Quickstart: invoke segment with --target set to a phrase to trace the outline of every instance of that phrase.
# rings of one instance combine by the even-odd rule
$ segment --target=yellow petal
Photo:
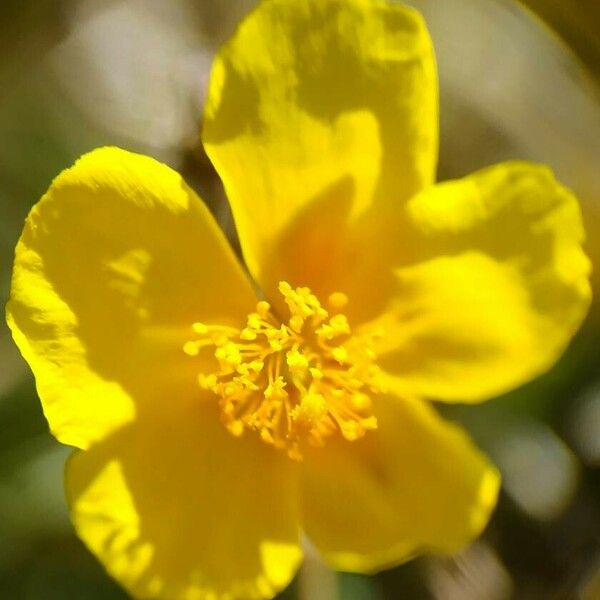
[[[357,246],[363,253],[348,272],[348,282],[342,290],[359,300],[357,321],[379,312],[381,319],[375,319],[383,334],[378,344],[379,363],[390,375],[387,382],[391,390],[399,394],[447,400],[476,401],[509,390],[540,374],[556,361],[585,316],[590,302],[589,261],[582,250],[583,230],[578,203],[572,194],[557,182],[547,168],[514,161],[486,169],[464,179],[441,184],[416,195],[400,212],[391,206],[373,215]]]
[[[350,212],[357,213],[376,199],[400,203],[433,181],[437,152],[437,79],[431,42],[420,14],[408,7],[379,0],[303,0],[264,0],[242,23],[232,40],[221,49],[213,68],[206,107],[202,142],[221,177],[232,206],[247,265],[268,295],[280,279],[316,289],[322,261],[331,261],[337,228],[321,220],[327,210],[342,219]],[[301,282],[292,269],[303,265]]]
[[[53,434],[62,442],[84,448],[145,410],[165,410],[171,404],[192,398],[199,393],[195,378],[199,366],[182,352],[184,342],[194,336],[190,326],[196,321],[230,322],[242,318],[255,302],[252,291],[225,239],[202,202],[174,171],[152,159],[113,148],[103,148],[85,155],[71,168],[60,174],[28,217],[16,253],[7,318],[17,344],[33,370],[44,409]],[[136,404],[133,398],[144,398],[144,404]]]
[[[290,582],[303,556],[297,540],[299,536],[295,466],[284,454],[269,447],[254,436],[234,438],[219,421],[216,404],[198,406],[166,416],[163,422],[138,420],[85,451],[76,452],[67,463],[66,488],[73,522],[79,535],[112,575],[136,598],[158,597],[176,600],[269,598]]]
[[[496,470],[474,446],[460,428],[444,422],[425,402],[379,398],[376,407],[379,428],[361,440],[351,443],[328,444],[327,448],[315,450],[305,461],[303,484],[303,528],[332,567],[339,570],[367,573],[390,567],[423,552],[454,553],[479,534],[487,522],[496,500],[499,486],[499,476]]]

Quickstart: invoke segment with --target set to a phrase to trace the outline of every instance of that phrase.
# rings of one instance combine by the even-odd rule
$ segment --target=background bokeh
[[[8,292],[13,249],[28,211],[58,172],[86,151],[105,143],[147,153],[175,167],[199,190],[228,232],[233,235],[233,225],[217,178],[201,148],[198,135],[203,97],[213,53],[255,1],[251,0],[4,0],[0,4],[0,207],[0,303],[4,305]],[[484,536],[455,558],[425,557],[372,577],[330,573],[310,549],[304,569],[282,596],[288,599],[335,600],[433,599],[438,600],[572,599],[600,600],[600,302],[596,301],[586,323],[559,364],[548,375],[517,391],[477,407],[444,407],[448,417],[462,422],[503,471],[504,485],[498,509]],[[412,0],[426,17],[436,47],[441,85],[441,130],[440,179],[457,177],[491,163],[516,157],[550,164],[560,179],[575,190],[582,202],[588,235],[588,250],[598,270],[600,255],[600,6],[599,0],[525,0],[528,8],[514,0]],[[69,451],[50,438],[36,395],[33,380],[2,322],[0,326],[0,598],[33,600],[126,598],[72,533],[63,499],[62,468]]]

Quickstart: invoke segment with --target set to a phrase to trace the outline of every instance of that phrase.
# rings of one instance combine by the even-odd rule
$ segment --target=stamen
[[[217,395],[223,423],[234,436],[241,436],[246,429],[257,432],[263,441],[285,451],[293,460],[301,460],[304,445],[323,446],[327,438],[337,434],[350,441],[356,440],[377,427],[369,392],[376,393],[379,371],[374,362],[375,356],[368,339],[353,335],[347,317],[339,311],[348,303],[347,295],[337,292],[328,297],[329,310],[325,309],[307,287],[294,288],[286,282],[280,282],[279,288],[290,313],[288,323],[279,323],[267,301],[260,301],[242,329],[199,323],[193,323],[193,331],[200,337],[184,344],[184,353],[196,357],[202,348],[214,347],[215,371],[198,375],[199,386]]]

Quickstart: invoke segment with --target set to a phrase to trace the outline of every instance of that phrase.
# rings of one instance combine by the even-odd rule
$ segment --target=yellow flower
[[[440,419],[427,400],[476,402],[515,387],[545,370],[555,361],[584,317],[589,303],[588,261],[581,249],[583,233],[577,200],[543,167],[520,162],[503,163],[457,181],[434,185],[437,139],[437,83],[432,46],[421,17],[414,10],[379,0],[264,0],[222,49],[213,66],[202,139],[230,199],[249,275],[241,266],[203,203],[175,172],[149,158],[112,148],[94,150],[60,175],[29,215],[16,253],[8,320],[19,348],[35,373],[39,393],[52,433],[62,442],[79,448],[67,463],[66,488],[74,525],[89,548],[134,596],[191,599],[270,597],[289,582],[301,562],[300,530],[306,533],[332,568],[367,573],[396,564],[421,551],[454,552],[480,533],[494,505],[500,479],[496,471],[459,428]]]

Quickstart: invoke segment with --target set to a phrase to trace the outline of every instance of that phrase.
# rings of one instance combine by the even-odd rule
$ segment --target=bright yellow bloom
[[[112,575],[136,596],[193,599],[269,597],[288,583],[301,562],[300,531],[304,531],[333,568],[367,573],[399,563],[421,551],[455,552],[482,530],[495,503],[499,475],[459,428],[442,421],[427,400],[476,402],[514,387],[546,370],[557,358],[584,317],[589,303],[588,261],[581,249],[583,233],[577,200],[545,168],[517,161],[495,166],[458,181],[434,185],[437,139],[437,83],[432,46],[421,17],[414,10],[379,0],[264,0],[222,49],[213,67],[202,139],[229,196],[249,274],[242,268],[203,203],[175,172],[149,158],[108,147],[88,153],[56,179],[29,216],[17,248],[8,317],[17,344],[34,371],[45,414],[57,439],[78,448],[67,465],[66,487],[75,529]]]

